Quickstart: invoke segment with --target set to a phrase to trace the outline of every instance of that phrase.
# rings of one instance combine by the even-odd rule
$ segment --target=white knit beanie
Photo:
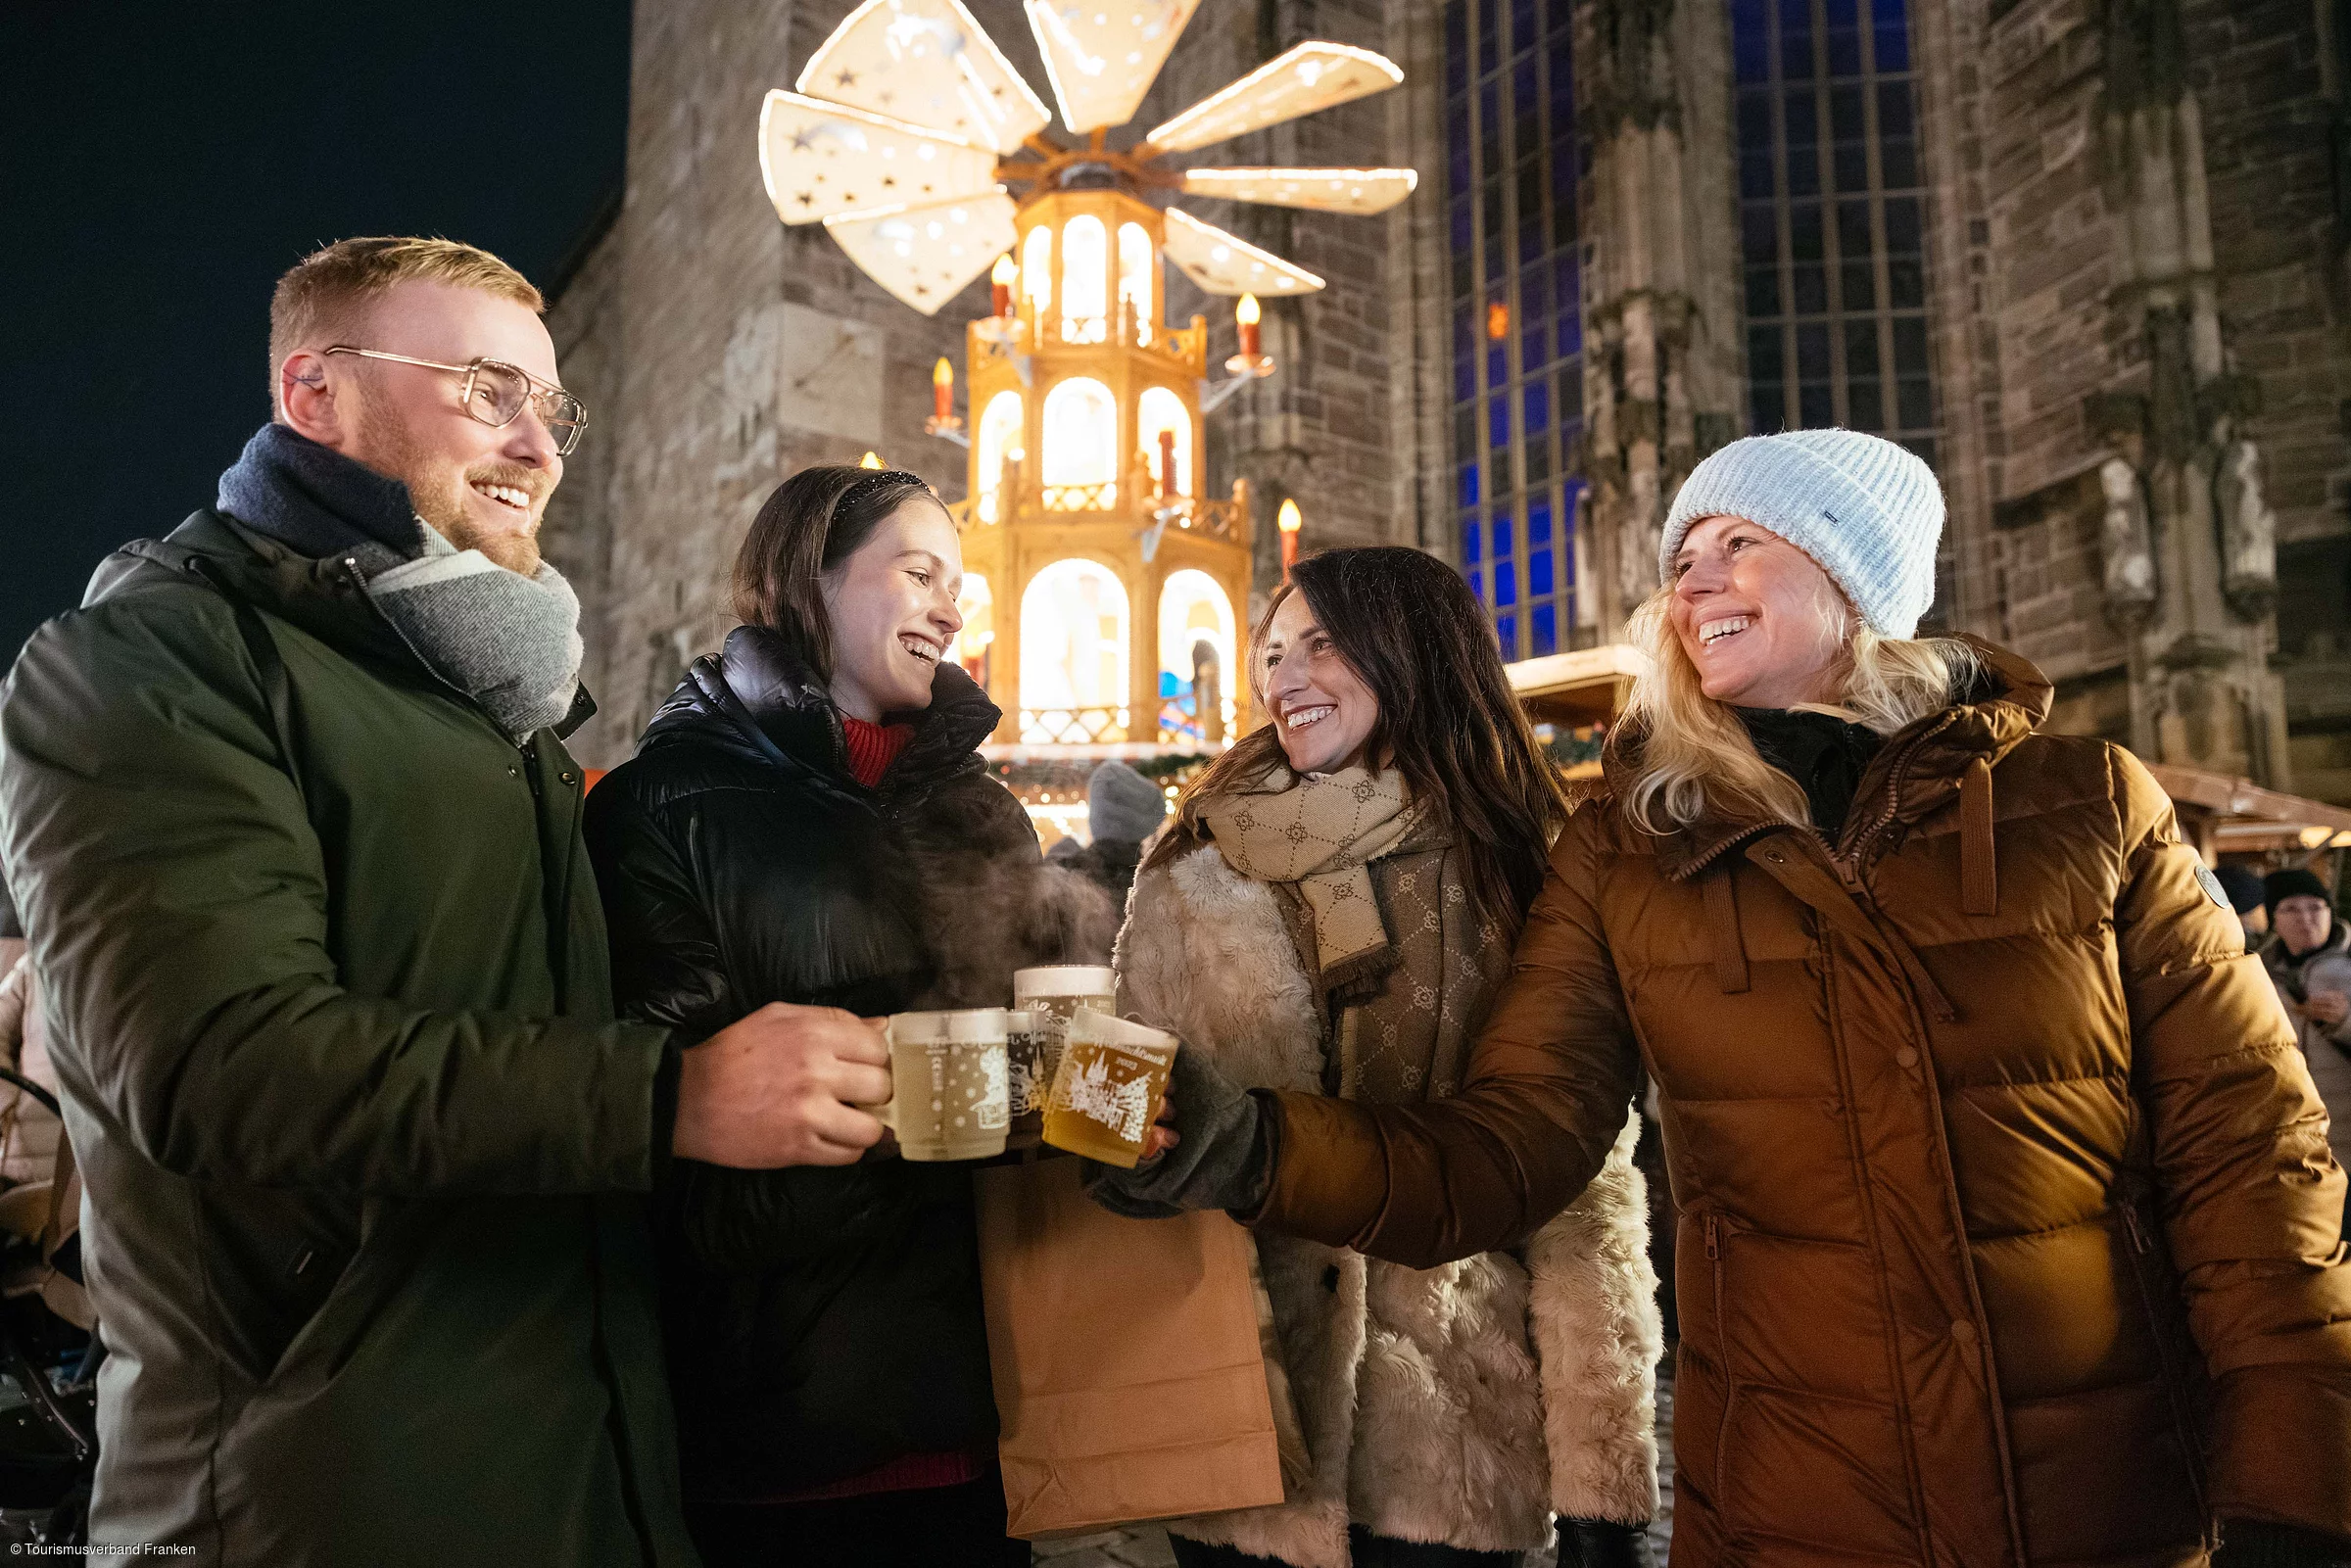
[[[1727,515],[1745,519],[1799,546],[1829,574],[1872,629],[1887,637],[1909,639],[1933,599],[1937,545],[1944,523],[1944,504],[1938,481],[1927,463],[1895,444],[1874,435],[1831,427],[1738,439],[1701,461],[1684,482],[1665,521],[1659,558],[1660,581],[1672,582],[1671,563],[1692,524],[1708,516]]]

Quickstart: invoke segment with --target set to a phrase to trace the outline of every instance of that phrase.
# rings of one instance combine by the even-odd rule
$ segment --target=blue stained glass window
[[[1515,628],[1520,620],[1545,652],[1558,650],[1575,620],[1571,564],[1559,542],[1571,533],[1559,485],[1579,486],[1583,348],[1578,204],[1581,177],[1590,174],[1590,146],[1576,135],[1572,0],[1454,0],[1445,13],[1448,200],[1445,228],[1454,305],[1455,426],[1461,507],[1457,525],[1464,575],[1493,608],[1508,658],[1520,656]],[[1763,19],[1767,49],[1771,0],[1739,0]],[[1510,511],[1525,506],[1524,540]]]
[[[1504,659],[1509,660],[1516,658],[1516,614],[1505,613],[1497,616],[1496,624],[1497,636]]]
[[[1872,0],[1876,70],[1880,74],[1907,71],[1910,68],[1907,30],[1903,0]]]
[[[1923,309],[1927,213],[1920,193],[1905,0],[1727,0],[1740,79],[1736,118],[1751,428],[1759,432],[1832,424],[1880,429],[1901,442],[1932,442],[1934,410],[1922,351],[1913,367],[1900,364],[1900,323]],[[1895,364],[1880,365],[1875,347],[1882,337],[1895,346]],[[1863,350],[1833,356],[1832,345],[1857,345]]]

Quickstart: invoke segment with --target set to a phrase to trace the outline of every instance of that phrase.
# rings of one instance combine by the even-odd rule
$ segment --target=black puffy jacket
[[[823,688],[771,632],[744,627],[694,667],[648,727],[636,757],[604,778],[588,800],[586,831],[608,917],[619,1009],[702,1038],[771,1001],[835,1006],[872,1017],[919,1007],[1006,1006],[1013,969],[1032,963],[1090,961],[1107,944],[1108,911],[1090,887],[1041,864],[1035,833],[1021,804],[986,773],[975,750],[1000,713],[959,668],[941,666],[912,740],[873,790],[850,776],[840,718]],[[688,1495],[716,1500],[770,1498],[860,1473],[901,1455],[984,1448],[996,1431],[980,1302],[969,1167],[888,1161],[753,1173],[678,1161],[658,1198],[665,1324]]]

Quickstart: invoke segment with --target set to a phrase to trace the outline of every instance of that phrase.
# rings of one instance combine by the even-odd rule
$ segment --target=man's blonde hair
[[[1647,656],[1647,670],[1636,679],[1622,721],[1628,737],[1639,737],[1622,810],[1638,826],[1654,834],[1669,834],[1710,813],[1743,813],[1803,825],[1810,820],[1806,797],[1795,780],[1762,759],[1731,705],[1704,696],[1699,673],[1669,623],[1674,592],[1669,585],[1640,607],[1628,627],[1629,638]],[[1975,648],[1955,638],[1898,639],[1882,636],[1861,622],[1847,604],[1839,666],[1837,703],[1849,718],[1884,736],[1962,700],[1983,667]]]
[[[543,312],[544,297],[525,277],[499,258],[478,248],[442,238],[380,236],[340,240],[306,257],[278,280],[271,300],[269,344],[271,406],[277,406],[278,373],[290,354],[305,347],[326,347],[344,337],[372,299],[405,280],[423,280],[483,291]]]

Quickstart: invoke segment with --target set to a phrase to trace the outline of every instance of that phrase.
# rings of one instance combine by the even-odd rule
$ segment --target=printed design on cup
[[[1009,1123],[1006,1015],[1002,1008],[893,1015],[888,1022],[894,1094],[876,1113],[895,1132],[903,1158],[916,1161],[946,1161],[990,1158],[1003,1152]]]
[[[1140,1142],[1150,1116],[1148,1063],[1127,1058],[1143,1074],[1115,1081],[1110,1074],[1114,1047],[1098,1044],[1083,1068],[1062,1075],[1056,1087],[1058,1092],[1055,1108],[1097,1121],[1121,1142]]]
[[[1008,1058],[1003,1050],[987,1052],[981,1061],[984,1080],[977,1089],[976,1120],[980,1128],[986,1131],[1002,1131],[1009,1125],[1009,1074]]]

